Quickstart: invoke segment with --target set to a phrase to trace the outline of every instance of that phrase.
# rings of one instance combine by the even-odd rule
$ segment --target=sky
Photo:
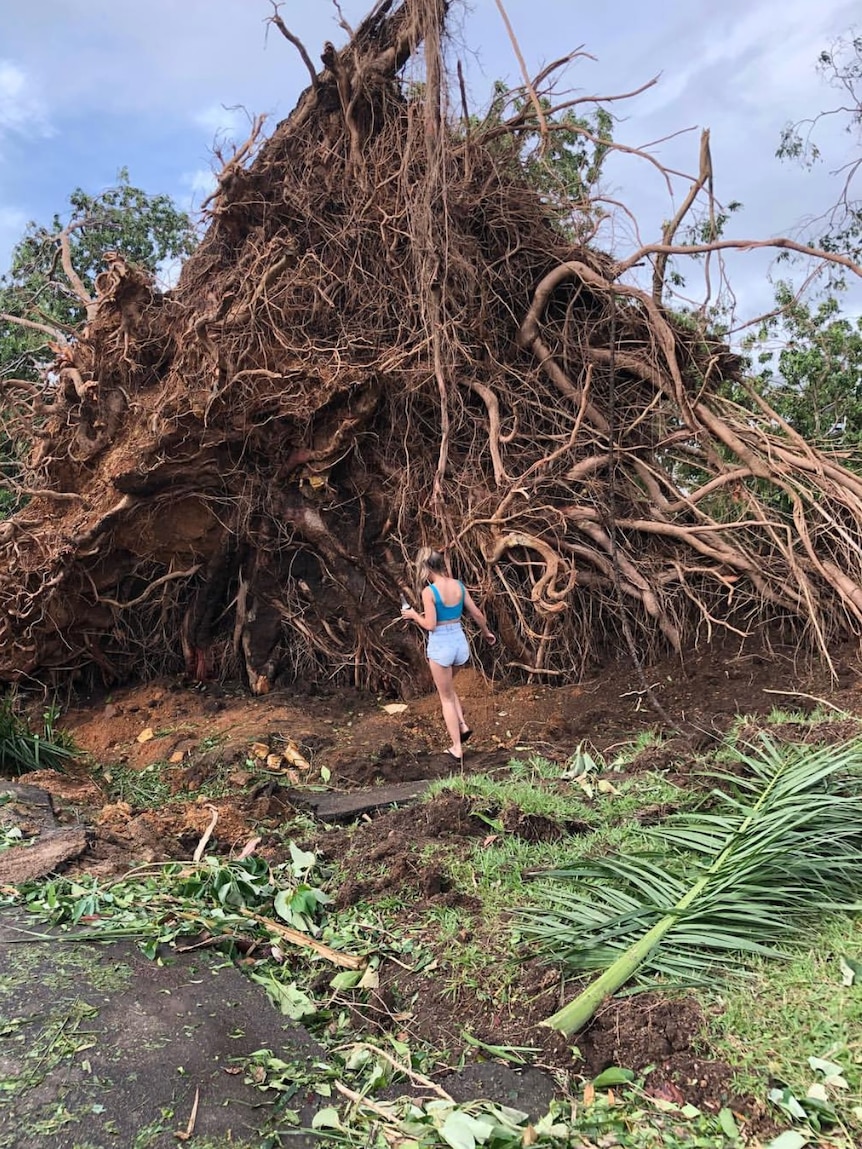
[[[114,183],[119,168],[127,167],[132,183],[152,193],[169,193],[182,209],[194,211],[212,185],[214,142],[246,138],[250,116],[266,112],[271,128],[290,111],[309,78],[294,48],[264,22],[273,9],[269,0],[67,0],[0,0],[0,273],[29,219],[47,223],[78,185],[94,195]],[[616,0],[586,4],[571,0],[504,0],[530,73],[577,47],[592,55],[569,66],[563,86],[579,95],[613,95],[635,89],[658,74],[660,82],[640,96],[611,106],[619,118],[614,139],[635,148],[669,137],[649,150],[664,164],[695,175],[701,127],[710,128],[716,196],[745,205],[728,226],[729,237],[803,236],[805,224],[835,201],[840,182],[834,173],[859,144],[832,118],[817,135],[824,160],[810,171],[775,157],[782,127],[840,102],[816,70],[818,53],[852,28],[858,0]],[[494,79],[520,83],[519,65],[494,0],[456,5],[449,56],[464,61],[471,103],[479,110],[487,104]],[[617,153],[605,167],[604,190],[635,213],[643,239],[654,240],[689,188],[688,180],[677,179],[671,199],[658,172],[644,160]],[[340,45],[345,39],[332,0],[284,0],[280,15],[317,61],[325,39]],[[743,314],[767,310],[773,298],[768,276],[782,274],[761,252],[730,258],[730,272]],[[605,240],[615,255],[625,255],[634,242],[631,225],[620,224]],[[344,18],[355,26],[371,6],[371,0],[340,0]]]

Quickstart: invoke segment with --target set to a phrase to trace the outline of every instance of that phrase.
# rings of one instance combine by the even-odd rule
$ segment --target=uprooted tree
[[[680,651],[720,630],[761,643],[776,632],[826,653],[836,639],[862,633],[862,479],[806,442],[743,383],[738,360],[696,320],[674,317],[661,298],[667,258],[735,245],[731,240],[676,244],[681,208],[658,242],[617,261],[589,243],[590,227],[572,229],[523,171],[523,133],[551,134],[554,111],[580,102],[550,98],[553,67],[526,85],[508,116],[477,122],[458,99],[452,112],[442,60],[447,0],[381,0],[341,51],[327,43],[320,73],[275,12],[274,22],[300,49],[311,78],[293,113],[262,143],[259,126],[220,173],[205,238],[167,295],[121,254],[110,252],[78,336],[57,340],[55,364],[37,390],[5,382],[37,438],[27,472],[28,504],[0,526],[0,676],[8,681],[101,675],[112,681],[186,668],[195,675],[246,673],[253,690],[263,693],[276,676],[305,683],[325,679],[398,689],[423,661],[418,636],[391,622],[417,545],[442,543],[498,629],[500,674],[542,673],[560,681],[624,642],[643,658],[669,648]],[[631,270],[648,259],[654,266],[652,290],[641,287]],[[703,167],[682,207],[706,192],[712,174]],[[425,67],[422,84],[403,80],[410,57]],[[585,202],[581,218],[599,218]]]

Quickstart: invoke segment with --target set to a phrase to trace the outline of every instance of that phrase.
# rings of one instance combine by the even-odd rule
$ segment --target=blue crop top
[[[435,584],[430,584],[430,588],[435,602],[437,624],[456,621],[461,618],[464,603],[465,591],[464,585],[459,581],[458,585],[461,587],[461,598],[459,602],[452,606],[446,606],[443,601],[439,591]]]

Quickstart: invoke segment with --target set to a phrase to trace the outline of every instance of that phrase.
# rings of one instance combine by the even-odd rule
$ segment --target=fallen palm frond
[[[750,954],[776,957],[825,911],[857,909],[862,883],[862,800],[854,774],[862,765],[862,741],[817,749],[801,746],[775,746],[765,735],[757,752],[739,756],[747,776],[718,775],[731,791],[714,790],[709,811],[677,814],[646,833],[662,852],[589,859],[548,875],[575,887],[551,891],[552,909],[522,912],[523,933],[543,951],[578,972],[605,971],[585,991],[544,1023],[568,1035],[587,1024],[602,1001],[638,974],[650,971],[692,984],[720,964],[731,967]]]

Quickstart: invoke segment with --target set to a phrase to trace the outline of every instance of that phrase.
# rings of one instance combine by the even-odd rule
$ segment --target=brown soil
[[[136,861],[191,856],[215,810],[219,815],[209,849],[227,854],[260,837],[259,851],[274,860],[284,858],[288,838],[315,850],[349,876],[334,893],[339,908],[395,893],[402,900],[401,924],[425,949],[439,954],[437,968],[412,971],[409,962],[383,964],[379,994],[363,1022],[441,1050],[462,1050],[465,1029],[487,1044],[535,1047],[537,1063],[590,1075],[613,1063],[640,1071],[654,1065],[647,1084],[657,1095],[714,1108],[728,1103],[758,1117],[758,1106],[732,1098],[731,1068],[710,1059],[701,1038],[703,1019],[692,999],[633,996],[609,1004],[577,1040],[581,1061],[572,1058],[571,1044],[538,1023],[560,1004],[560,974],[537,961],[525,960],[515,983],[498,996],[483,986],[459,984],[430,926],[417,933],[420,908],[455,909],[464,921],[457,940],[494,952],[509,940],[487,936],[476,891],[452,884],[450,863],[497,833],[470,801],[448,792],[415,806],[391,809],[347,827],[311,829],[309,819],[290,799],[298,785],[345,789],[451,773],[453,764],[438,752],[447,744],[435,696],[418,697],[397,715],[384,712],[385,699],[349,692],[308,697],[276,692],[261,698],[211,687],[205,690],[179,682],[163,682],[120,691],[73,709],[64,724],[98,764],[79,765],[67,776],[44,770],[26,779],[52,793],[61,821],[85,821],[94,827],[95,847],[70,872],[117,872]],[[565,763],[582,740],[601,753],[658,724],[631,667],[614,666],[575,686],[497,689],[474,671],[464,672],[458,684],[474,732],[464,770],[503,770],[508,759],[538,754]],[[807,700],[771,690],[814,695],[853,715],[862,714],[857,661],[848,654],[836,688],[822,669],[795,672],[793,662],[710,656],[651,670],[663,707],[706,730],[727,728],[739,712],[750,714],[801,707]],[[683,780],[696,763],[691,742],[674,736],[642,752],[626,770],[660,769]],[[579,829],[509,807],[492,813],[496,824],[531,841],[551,841]],[[111,792],[120,771],[127,780],[162,777],[171,795],[151,808]],[[859,720],[813,727],[811,739],[835,740],[859,733]],[[298,746],[309,765],[268,765],[261,753],[281,754],[290,739]],[[640,811],[641,822],[655,822],[669,811],[659,804]],[[214,799],[205,792],[218,781],[222,788]]]

